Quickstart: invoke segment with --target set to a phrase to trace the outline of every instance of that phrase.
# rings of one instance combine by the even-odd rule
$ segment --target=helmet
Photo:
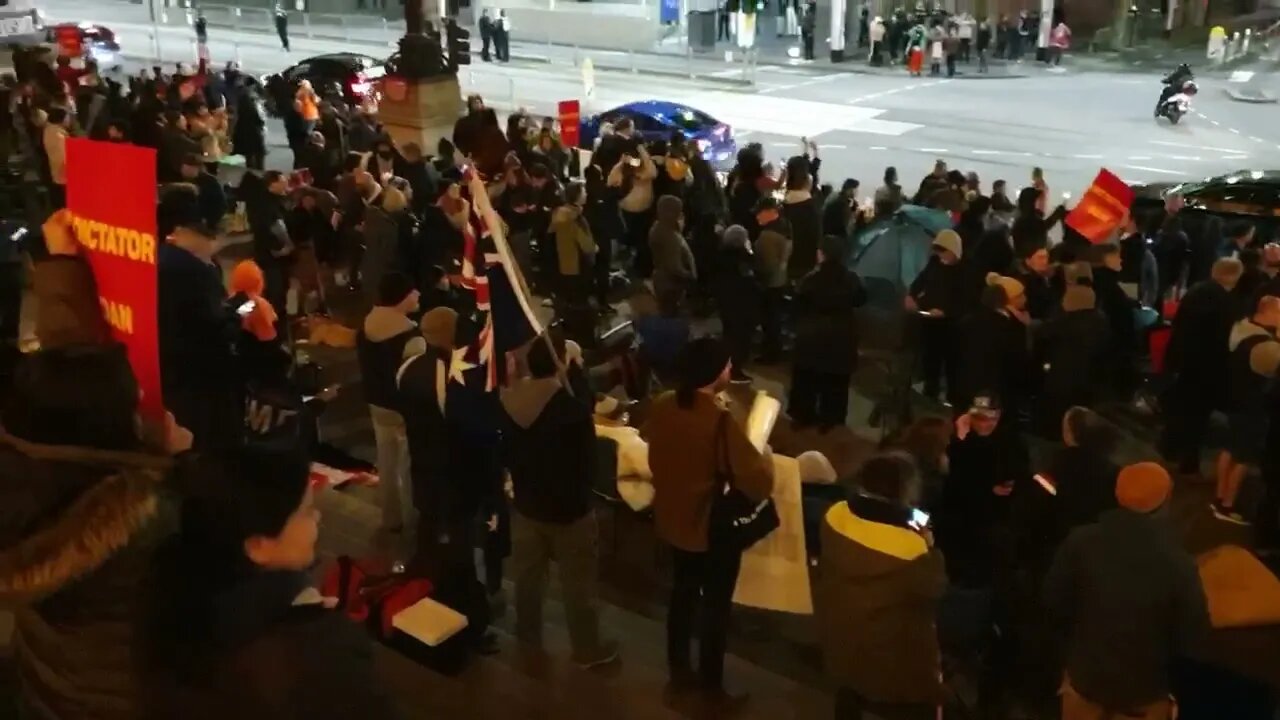
[[[1186,81],[1182,86],[1181,91],[1188,95],[1194,95],[1198,92],[1198,88],[1197,84],[1193,81]]]

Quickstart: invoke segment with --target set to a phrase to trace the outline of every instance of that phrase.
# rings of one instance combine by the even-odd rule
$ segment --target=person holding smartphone
[[[935,628],[936,611],[947,584],[943,555],[934,545],[928,515],[917,509],[921,487],[920,477],[910,456],[899,451],[876,455],[865,462],[854,477],[855,492],[848,501],[834,504],[824,518],[821,533],[823,571],[818,581],[815,600],[826,670],[837,686],[835,718],[863,718],[865,713],[892,720],[936,719],[942,696],[939,642]]]

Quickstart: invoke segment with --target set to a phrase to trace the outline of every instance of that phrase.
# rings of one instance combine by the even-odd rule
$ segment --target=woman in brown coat
[[[754,501],[762,501],[772,495],[772,470],[768,458],[759,452],[715,396],[729,385],[731,364],[726,346],[716,338],[701,338],[688,343],[677,357],[678,389],[656,398],[643,432],[650,444],[650,462],[655,490],[653,506],[658,537],[673,547],[674,576],[667,624],[669,669],[673,686],[697,686],[716,704],[734,704],[742,700],[725,692],[723,685],[723,667],[732,598],[740,567],[741,551],[721,546],[709,531],[709,517],[713,498],[721,478],[728,477],[733,486]],[[697,676],[692,672],[691,637],[701,601],[700,660]]]

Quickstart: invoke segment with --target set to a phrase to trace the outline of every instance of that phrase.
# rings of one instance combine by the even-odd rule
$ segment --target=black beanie
[[[677,355],[675,362],[679,386],[682,390],[691,391],[711,385],[721,374],[730,361],[730,355],[726,346],[720,339],[713,337],[703,337],[691,341],[684,346]]]

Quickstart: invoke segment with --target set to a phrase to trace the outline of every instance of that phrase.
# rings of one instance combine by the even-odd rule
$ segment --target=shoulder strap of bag
[[[728,449],[727,424],[731,421],[729,411],[721,411],[717,424],[715,443],[716,451],[716,472],[722,482],[721,487],[721,493],[726,493],[733,484],[733,472],[730,454]]]

